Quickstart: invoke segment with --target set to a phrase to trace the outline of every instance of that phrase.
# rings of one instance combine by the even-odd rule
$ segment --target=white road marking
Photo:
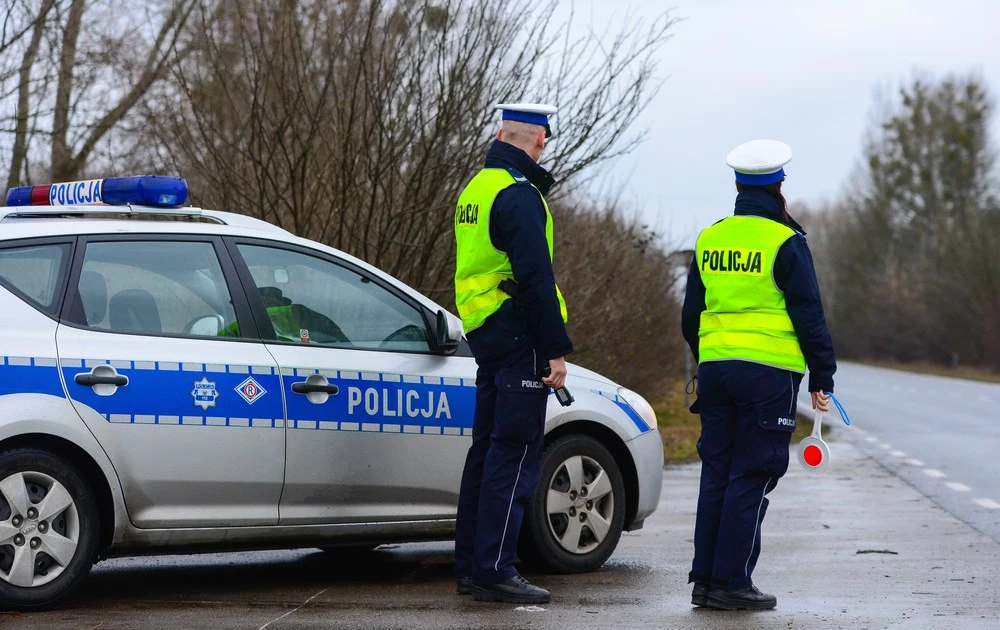
[[[974,502],[982,507],[989,509],[996,509],[1000,508],[1000,504],[993,500],[988,498],[981,498],[979,499],[975,499]]]
[[[893,385],[892,387],[893,391],[898,391],[900,390],[900,386],[898,385]]]
[[[873,443],[878,441],[877,438],[873,437],[874,436],[870,436],[866,438],[865,437],[865,441],[870,442],[868,443]]]
[[[934,469],[924,469],[923,472],[930,477],[935,478],[941,478],[946,476],[946,474],[938,470]]]
[[[945,484],[954,491],[959,492],[966,492],[971,491],[969,487],[959,482],[949,482]]]
[[[905,460],[905,463],[909,465],[919,467],[924,465],[924,463],[920,460],[912,458]]]
[[[263,630],[270,625],[294,613],[303,607],[317,597],[325,592],[330,589],[328,588],[320,591],[312,596],[306,600],[300,605],[294,609],[268,622],[261,626],[258,630]]]
[[[918,391],[916,388],[912,387],[911,387],[907,389],[909,393],[914,394],[918,393]]]
[[[891,456],[898,457],[905,457],[907,453],[897,450],[895,450],[890,453]]]
[[[990,397],[985,395],[980,395],[979,397],[978,395],[978,400],[984,402],[990,402]]]
[[[892,449],[892,445],[884,443],[879,443],[879,447],[884,450],[888,450]]]

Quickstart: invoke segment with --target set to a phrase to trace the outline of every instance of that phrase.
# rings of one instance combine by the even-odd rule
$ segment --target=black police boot
[[[550,601],[550,594],[547,590],[531,584],[518,574],[500,583],[488,585],[481,585],[473,583],[472,588],[473,598],[478,601],[488,601],[529,604],[546,603]]]
[[[693,606],[700,607],[704,607],[708,606],[708,597],[709,589],[707,585],[695,583],[692,591],[691,602]]]
[[[463,595],[468,595],[472,593],[472,578],[467,576],[458,577],[456,581],[456,589],[458,594]]]
[[[744,589],[729,591],[718,589],[709,589],[707,603],[709,607],[722,610],[766,610],[773,609],[776,605],[776,597],[762,592],[755,586],[751,586]]]

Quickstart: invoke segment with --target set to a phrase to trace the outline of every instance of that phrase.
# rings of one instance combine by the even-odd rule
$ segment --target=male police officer
[[[544,197],[555,181],[537,162],[551,133],[547,117],[556,113],[555,106],[501,103],[503,125],[485,158],[485,166],[461,192],[454,221],[457,244],[456,304],[478,365],[476,406],[473,435],[462,478],[456,528],[456,565],[458,593],[471,593],[476,600],[521,603],[549,602],[549,592],[522,579],[513,566],[523,514],[538,480],[549,387],[561,389],[567,372],[563,357],[573,350],[564,325],[567,317],[565,303],[555,283],[552,265],[553,221]]]
[[[790,438],[795,427],[796,397],[800,381],[808,364],[813,407],[827,411],[836,365],[812,261],[801,227],[789,216],[781,189],[783,167],[793,157],[787,144],[772,140],[755,140],[739,146],[728,155],[727,164],[735,170],[737,192],[735,214],[703,230],[689,274],[682,314],[682,330],[698,362],[698,395],[702,426],[698,449],[703,462],[694,540],[695,552],[689,581],[694,583],[692,604],[721,609],[771,609],[777,598],[757,590],[751,578],[761,548],[760,528],[769,503],[765,497],[787,470]]]

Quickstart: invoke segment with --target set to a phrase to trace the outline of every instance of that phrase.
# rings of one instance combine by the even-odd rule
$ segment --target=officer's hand
[[[811,392],[812,404],[813,409],[818,409],[825,413],[829,411],[830,405],[830,397],[829,395],[819,391]]]
[[[543,383],[554,389],[559,389],[564,386],[567,370],[564,358],[560,357],[549,360],[549,365],[551,372],[549,376],[542,379]]]

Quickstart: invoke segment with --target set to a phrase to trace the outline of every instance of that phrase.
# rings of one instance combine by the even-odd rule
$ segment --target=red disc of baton
[[[806,464],[813,467],[818,466],[822,461],[823,457],[821,449],[815,445],[809,445],[804,449],[803,458]]]

